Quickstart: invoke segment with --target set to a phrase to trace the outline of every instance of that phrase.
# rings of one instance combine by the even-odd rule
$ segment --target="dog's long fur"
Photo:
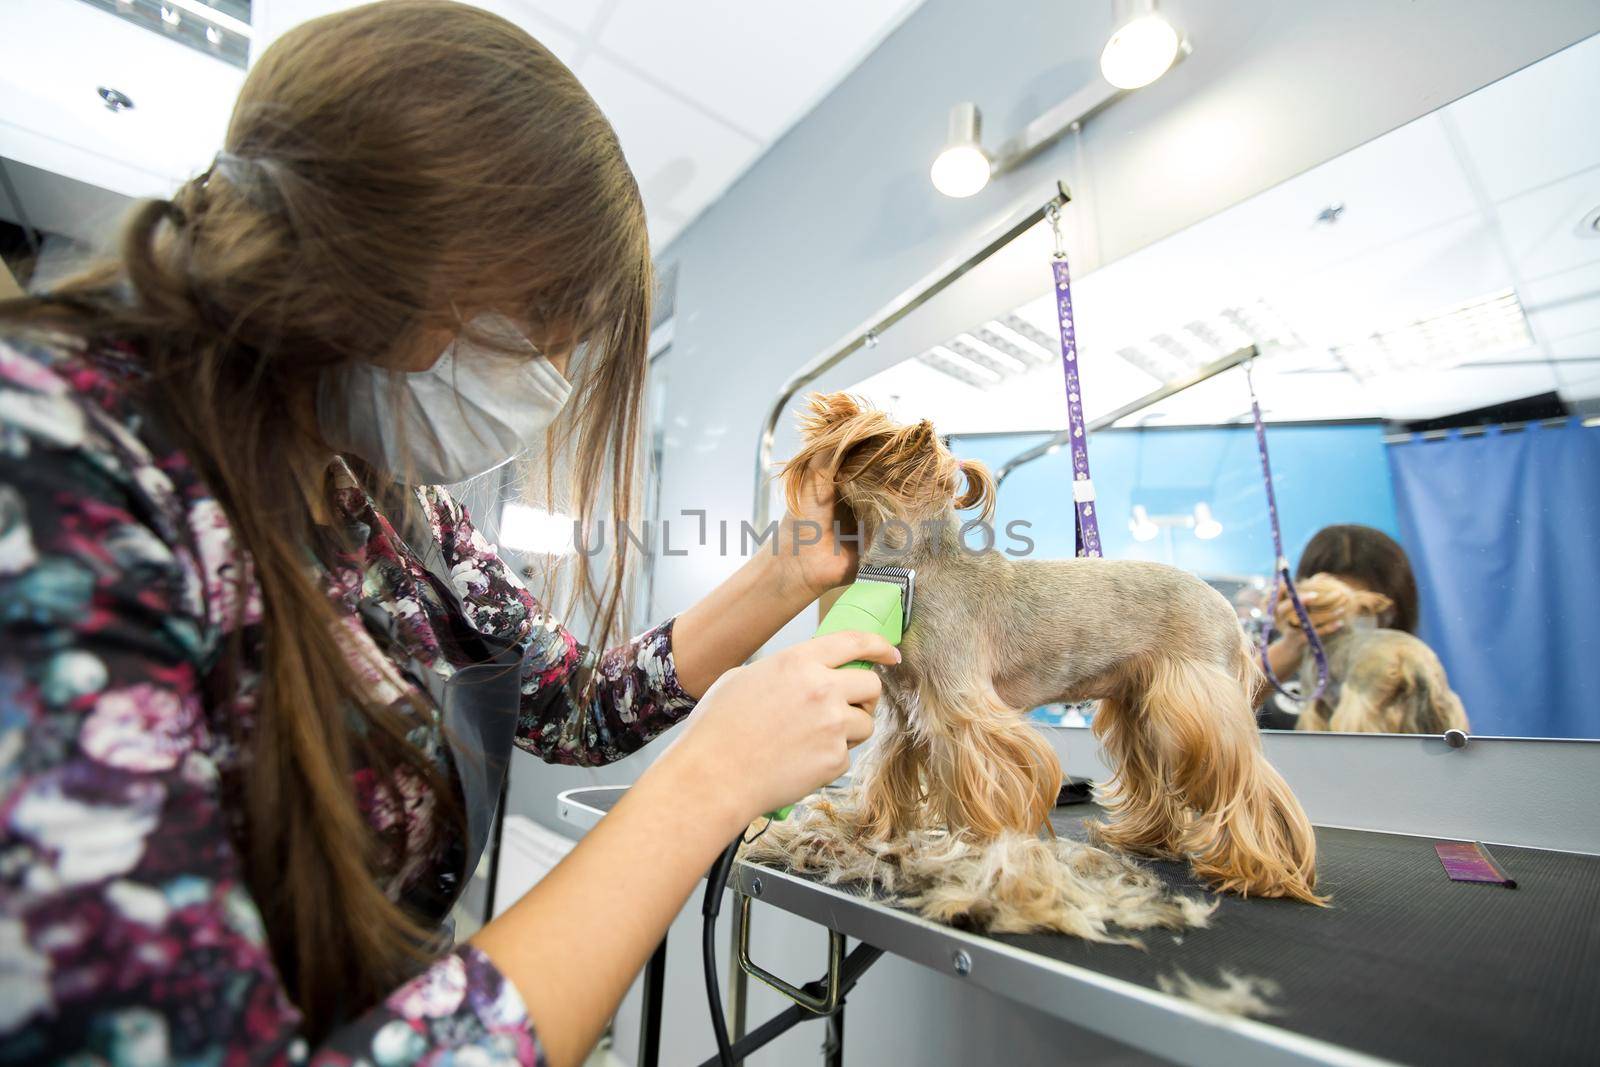
[[[964,548],[957,508],[991,509],[994,485],[983,465],[953,458],[927,421],[904,427],[844,394],[815,395],[801,422],[803,444],[783,472],[793,507],[804,480],[820,471],[855,515],[864,539],[863,563],[913,567],[918,572],[912,622],[901,644],[903,663],[885,670],[878,740],[857,771],[859,803],[832,809],[837,838],[859,849],[944,831],[968,845],[1039,838],[1062,780],[1058,760],[1044,737],[1023,719],[1026,710],[1046,703],[1100,700],[1093,726],[1116,770],[1105,800],[1112,814],[1098,835],[1115,848],[1188,860],[1196,874],[1222,890],[1322,903],[1315,891],[1315,837],[1302,808],[1262,753],[1251,704],[1260,673],[1231,605],[1201,580],[1167,565],[1094,559],[1032,561]],[[768,845],[802,847],[792,826]]]
[[[1296,729],[1316,731],[1438,734],[1450,729],[1469,730],[1469,722],[1459,697],[1451,690],[1442,664],[1429,645],[1407,632],[1362,625],[1363,621],[1381,617],[1392,603],[1384,594],[1356,589],[1332,575],[1318,574],[1297,583],[1302,597],[1315,597],[1319,607],[1344,624],[1322,638],[1329,664],[1330,683],[1324,693],[1301,712]],[[1316,686],[1317,667],[1310,655],[1305,657],[1300,670],[1301,691],[1309,694]]]

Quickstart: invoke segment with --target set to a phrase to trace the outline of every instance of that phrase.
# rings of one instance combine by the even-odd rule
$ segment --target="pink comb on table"
[[[1435,845],[1436,852],[1449,878],[1456,881],[1496,884],[1515,889],[1518,883],[1506,875],[1502,868],[1495,862],[1481,843],[1473,842],[1440,842]]]

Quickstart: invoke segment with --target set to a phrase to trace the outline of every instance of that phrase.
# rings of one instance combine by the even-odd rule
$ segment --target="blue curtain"
[[[1573,421],[1554,427],[1535,425],[1520,431],[1413,441],[1390,446],[1389,454],[1402,538],[1414,565],[1421,596],[1421,636],[1436,650],[1465,706],[1475,734],[1600,738],[1600,629],[1594,622],[1600,595],[1600,430]]]

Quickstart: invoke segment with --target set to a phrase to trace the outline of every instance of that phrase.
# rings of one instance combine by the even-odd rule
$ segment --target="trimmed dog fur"
[[[1440,734],[1450,729],[1470,730],[1463,704],[1451,688],[1440,660],[1427,644],[1407,632],[1361,625],[1362,621],[1381,617],[1393,603],[1384,594],[1356,589],[1333,575],[1318,574],[1297,583],[1302,597],[1314,597],[1319,609],[1345,624],[1322,638],[1329,665],[1330,685],[1314,704],[1303,707],[1296,729],[1315,731]],[[1315,689],[1317,672],[1314,660],[1307,654],[1300,669],[1301,692],[1310,693]]]
[[[861,787],[838,793],[815,795],[785,821],[773,824],[745,848],[744,858],[820,875],[825,882],[872,884],[894,901],[938,922],[996,932],[1057,931],[1093,941],[1139,945],[1139,940],[1127,931],[1205,927],[1217,903],[1170,892],[1155,874],[1121,854],[1078,841],[1008,831],[986,840],[966,832],[923,829],[883,840],[862,834]]]
[[[952,909],[935,887],[964,886],[954,910],[992,929],[1056,929],[1085,936],[1097,913],[1066,886],[1084,883],[1072,866],[1115,863],[1109,853],[1075,855],[1085,846],[1041,840],[1062,779],[1059,762],[1044,736],[1024,720],[1026,710],[1046,703],[1100,700],[1092,725],[1116,771],[1102,799],[1111,812],[1097,836],[1115,848],[1188,861],[1195,875],[1221,890],[1323,903],[1315,891],[1315,838],[1302,807],[1263,755],[1251,705],[1260,671],[1232,608],[1220,594],[1186,572],[1158,564],[1090,559],[1031,561],[965,547],[957,509],[991,511],[995,483],[981,463],[955,460],[926,421],[904,427],[844,394],[814,395],[801,421],[803,444],[783,472],[792,505],[805,478],[821,471],[856,517],[864,541],[863,563],[912,567],[918,572],[912,620],[901,646],[902,664],[882,670],[884,689],[877,740],[858,768],[856,792],[848,803],[814,804],[798,823],[769,830],[763,852],[787,852],[792,861],[879,878],[887,867],[927,869],[912,894],[927,914]],[[1121,870],[1088,884],[1089,893],[1111,894],[1137,870],[1123,860]],[[1155,924],[1144,902],[1112,921],[1131,928]],[[1195,917],[1176,902],[1165,913],[1186,922]]]

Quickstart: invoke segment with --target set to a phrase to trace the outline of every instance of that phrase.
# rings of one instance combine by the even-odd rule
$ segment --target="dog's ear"
[[[958,467],[965,481],[964,491],[956,497],[955,506],[961,510],[981,508],[981,518],[986,521],[992,517],[997,487],[995,480],[986,465],[976,460],[965,459],[959,462]]]
[[[1352,590],[1353,602],[1353,614],[1359,616],[1370,616],[1383,622],[1394,607],[1393,598],[1380,593],[1363,590]]]

